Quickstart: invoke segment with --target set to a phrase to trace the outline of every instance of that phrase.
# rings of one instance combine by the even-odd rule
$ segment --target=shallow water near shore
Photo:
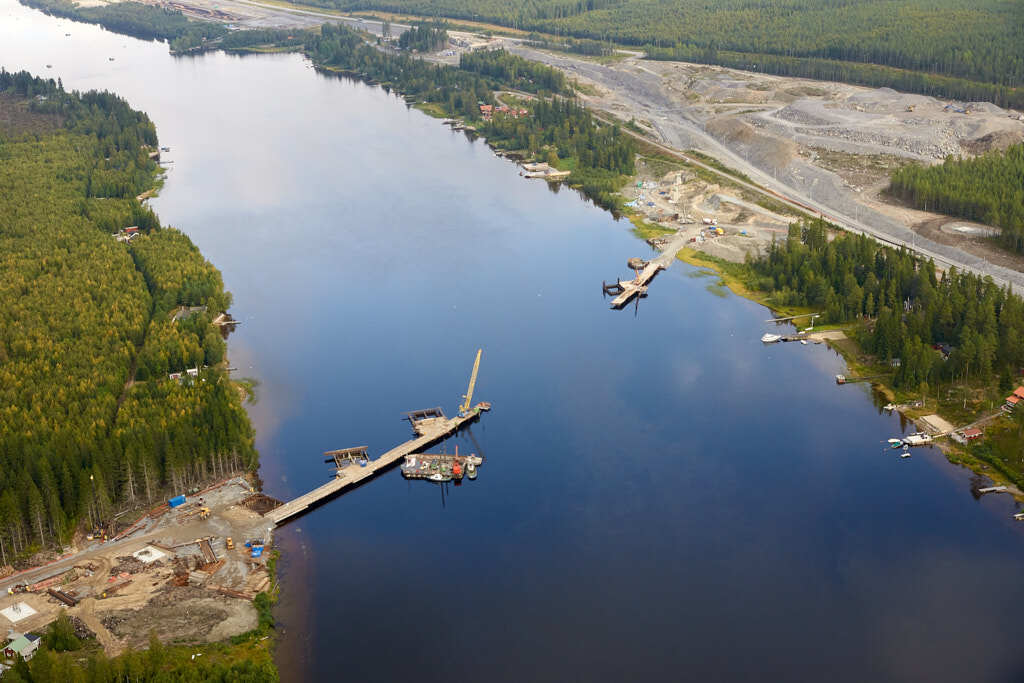
[[[492,401],[494,410],[448,446],[485,455],[478,479],[456,487],[404,481],[396,469],[292,522],[275,536],[282,549],[279,660],[283,680],[433,681],[892,680],[1014,680],[1024,674],[1024,658],[1016,641],[1024,542],[1008,496],[971,497],[971,473],[949,465],[936,449],[917,449],[908,461],[883,447],[900,430],[899,417],[879,414],[866,386],[835,386],[843,362],[823,345],[759,344],[769,312],[747,300],[715,294],[683,263],[658,276],[637,310],[609,311],[599,283],[628,275],[627,258],[652,252],[621,223],[568,191],[550,192],[543,182],[522,180],[516,166],[380,90],[352,80],[319,74],[297,55],[170,57],[165,47],[44,15],[0,0],[0,65],[61,78],[68,89],[111,89],[151,115],[172,165],[155,207],[164,223],[184,229],[223,274],[241,325],[230,339],[231,364],[260,383],[252,413],[267,493],[286,500],[328,480],[322,451],[366,444],[375,456],[409,437],[404,411],[440,405],[452,415],[466,385],[476,348],[484,348],[476,399]]]

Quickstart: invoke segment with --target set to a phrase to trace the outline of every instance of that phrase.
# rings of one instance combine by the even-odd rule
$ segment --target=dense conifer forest
[[[904,167],[893,173],[889,191],[919,208],[965,218],[1001,228],[1000,243],[1009,249],[1024,253],[1024,143],[1009,147],[1005,152],[995,151],[973,159],[947,158],[943,164],[929,167],[914,165]]]
[[[400,35],[397,42],[399,47],[408,50],[415,50],[421,52],[430,52],[439,50],[448,44],[448,35],[445,26],[439,22],[430,24],[416,24]]]
[[[171,486],[175,491],[208,478],[251,467],[255,462],[251,429],[237,393],[220,367],[225,345],[209,321],[231,303],[217,272],[182,233],[165,227],[134,197],[153,185],[156,164],[150,157],[158,142],[152,121],[113,94],[66,92],[54,81],[0,71],[0,106],[10,113],[0,120],[17,122],[0,131],[0,472],[0,566],[39,548],[67,542],[75,528],[107,524],[115,511],[156,502]],[[126,244],[111,234],[129,226],[139,226],[140,234]],[[197,378],[179,383],[167,374],[198,366]],[[180,306],[206,307],[175,323],[170,314]],[[48,122],[48,129],[23,129],[37,119]]]
[[[777,304],[809,307],[824,312],[824,322],[836,323],[870,319],[860,340],[862,347],[884,361],[900,358],[893,386],[917,389],[922,382],[932,384],[970,378],[984,382],[1001,378],[1004,385],[1024,367],[1024,299],[996,285],[989,279],[951,269],[937,279],[934,263],[924,261],[907,251],[885,247],[867,237],[843,233],[830,240],[825,222],[815,221],[793,225],[788,240],[774,245],[765,258],[747,264],[756,277],[752,284],[760,290],[774,292]],[[932,346],[941,344],[950,347],[948,360]]]

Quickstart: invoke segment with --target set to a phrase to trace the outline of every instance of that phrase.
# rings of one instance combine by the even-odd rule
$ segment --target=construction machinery
[[[472,397],[475,387],[482,353],[482,349],[478,349],[468,386],[467,392],[463,397],[464,401],[459,408],[459,417],[469,414],[471,406]]]
[[[234,549],[234,545],[232,537],[227,537],[226,540],[226,546],[227,550],[232,550]]]
[[[194,516],[198,515],[201,520],[205,520],[209,518],[211,512],[209,507],[205,506],[199,506],[182,513],[178,519],[183,520],[188,519]]]

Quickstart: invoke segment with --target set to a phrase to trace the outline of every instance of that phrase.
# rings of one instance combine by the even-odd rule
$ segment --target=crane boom
[[[478,349],[467,391],[463,398],[465,399],[464,403],[460,406],[460,414],[469,412],[480,363],[482,353],[482,349]]]

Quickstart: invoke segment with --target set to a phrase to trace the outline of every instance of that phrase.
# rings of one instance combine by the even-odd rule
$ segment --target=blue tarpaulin
[[[184,495],[180,495],[173,498],[169,499],[168,503],[171,508],[174,508],[183,504],[186,502],[186,498]]]

